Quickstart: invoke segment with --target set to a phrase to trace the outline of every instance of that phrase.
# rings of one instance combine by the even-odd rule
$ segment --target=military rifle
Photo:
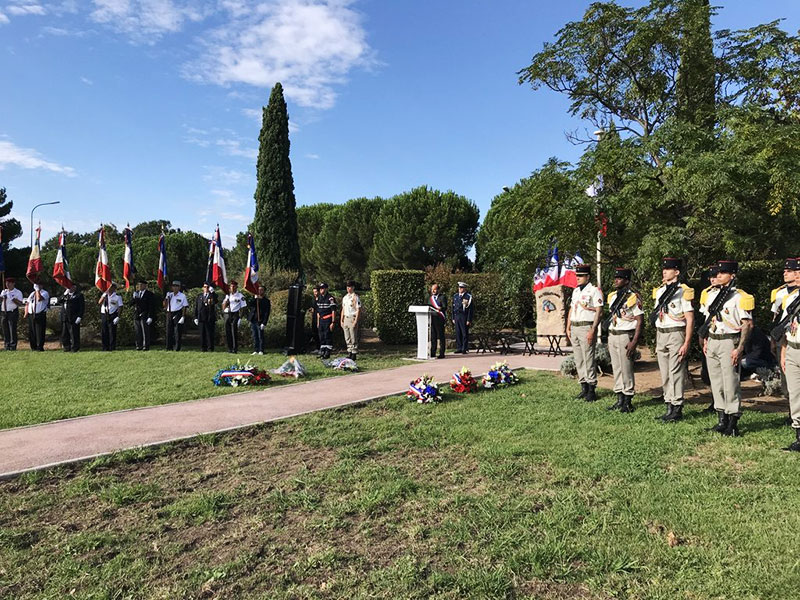
[[[786,309],[786,316],[780,320],[770,333],[770,337],[777,343],[781,340],[794,319],[800,312],[800,292],[797,297]]]
[[[658,321],[659,316],[663,308],[665,307],[680,284],[677,281],[670,284],[668,284],[659,301],[653,312],[651,312],[649,317],[651,325],[655,327]]]
[[[723,306],[730,298],[736,289],[732,282],[731,284],[721,287],[719,292],[709,308],[708,313],[704,320],[698,324],[697,333],[701,340],[708,337],[710,327],[714,317],[719,318]]]
[[[630,294],[630,288],[626,286],[624,289],[618,290],[614,302],[609,309],[609,315],[601,321],[601,341],[607,342],[609,330],[614,316],[619,316],[620,310]]]

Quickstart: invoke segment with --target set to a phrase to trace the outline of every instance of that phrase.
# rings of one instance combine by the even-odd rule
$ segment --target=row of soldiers
[[[688,355],[693,338],[697,336],[705,358],[717,421],[711,430],[727,436],[738,436],[741,413],[740,369],[744,350],[753,331],[754,297],[736,286],[738,262],[722,259],[709,269],[711,285],[702,291],[699,301],[699,316],[695,318],[693,289],[680,281],[682,260],[665,257],[662,261],[662,284],[652,291],[653,310],[649,319],[656,330],[656,351],[666,411],[655,419],[667,423],[682,420]],[[614,279],[614,290],[608,295],[609,313],[604,319],[605,300],[601,290],[590,283],[591,269],[587,264],[576,268],[578,286],[573,291],[567,323],[567,335],[572,341],[581,390],[578,398],[595,402],[597,379],[595,344],[599,331],[607,330],[617,402],[608,409],[631,413],[635,386],[634,361],[644,324],[645,313],[641,296],[631,288],[632,271],[626,268],[616,268]],[[780,364],[787,383],[792,424],[797,438],[786,450],[800,451],[800,287],[800,259],[788,258],[784,266],[784,285],[773,291],[770,301],[774,319],[771,335],[780,348]]]
[[[258,286],[256,295],[248,302],[238,288],[237,281],[231,281],[221,301],[211,284],[204,284],[203,291],[195,300],[193,319],[200,332],[202,352],[214,351],[219,306],[223,317],[227,349],[231,353],[239,353],[239,328],[247,321],[250,325],[254,344],[253,354],[263,354],[265,328],[270,316],[271,304],[263,286]],[[14,278],[6,278],[4,288],[0,293],[0,317],[6,350],[17,350],[19,313],[21,308],[28,323],[28,334],[31,350],[44,351],[47,310],[51,309],[50,294],[38,284],[26,299],[17,287]],[[62,326],[61,341],[64,352],[78,352],[81,346],[81,328],[86,310],[85,296],[74,282],[58,300]],[[181,351],[189,303],[180,281],[175,280],[163,299],[162,308],[165,312],[166,335],[164,348],[171,351]],[[153,337],[153,324],[157,314],[157,299],[145,280],[141,280],[133,294],[132,303],[136,350],[149,351]],[[102,351],[114,351],[117,347],[117,329],[123,309],[123,299],[117,292],[117,285],[112,283],[98,300],[101,322]]]

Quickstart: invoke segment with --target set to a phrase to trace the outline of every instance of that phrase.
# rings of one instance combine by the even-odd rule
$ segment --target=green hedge
[[[371,273],[372,304],[374,320],[380,339],[386,343],[393,344],[413,343],[416,338],[416,327],[414,317],[408,310],[409,305],[424,304],[425,272],[416,270],[378,270]]]

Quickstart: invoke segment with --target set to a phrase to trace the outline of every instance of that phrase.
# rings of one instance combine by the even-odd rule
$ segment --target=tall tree
[[[2,218],[8,216],[13,206],[13,201],[9,200],[5,188],[0,188],[0,228],[2,228],[2,243],[6,249],[11,242],[22,234],[21,224],[16,218],[4,219]]]
[[[681,36],[680,49],[680,61],[677,84],[677,116],[682,120],[707,131],[713,130],[715,123],[715,68],[714,45],[711,32],[711,8],[708,0],[683,0],[680,6]]]
[[[273,271],[292,271],[302,275],[296,208],[296,204],[290,158],[289,117],[281,83],[276,83],[272,90],[268,104],[263,110],[262,127],[259,138],[260,145],[257,166],[257,185],[255,193],[256,208],[253,231],[260,262]]]

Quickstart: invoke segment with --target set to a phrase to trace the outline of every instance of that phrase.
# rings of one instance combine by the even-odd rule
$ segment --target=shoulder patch
[[[683,291],[683,298],[690,301],[694,299],[695,293],[694,289],[685,284],[680,284]]]
[[[631,308],[635,306],[638,302],[639,301],[638,296],[636,293],[631,293],[628,298],[626,305],[627,308]]]
[[[705,289],[701,292],[699,303],[703,305],[706,303],[708,294],[710,287]]]
[[[785,284],[781,286],[772,290],[771,293],[770,299],[770,303],[774,303],[776,301],[777,295],[779,291],[786,288]]]
[[[754,297],[751,295],[739,289],[739,309],[747,311],[752,311],[754,308]]]

